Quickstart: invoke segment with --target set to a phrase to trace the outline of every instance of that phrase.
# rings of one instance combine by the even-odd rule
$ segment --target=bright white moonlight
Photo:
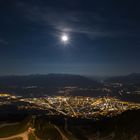
[[[61,41],[64,43],[68,43],[69,39],[68,35],[64,34],[66,35],[62,35],[61,37]]]

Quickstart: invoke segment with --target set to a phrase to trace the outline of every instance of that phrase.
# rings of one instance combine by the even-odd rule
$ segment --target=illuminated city
[[[1,100],[0,104],[3,105],[10,104],[18,102],[30,103],[26,105],[22,105],[18,106],[19,111],[20,110],[24,109],[28,110],[33,109],[46,110],[50,112],[45,114],[48,115],[62,115],[70,117],[83,118],[92,119],[101,117],[106,116],[110,117],[118,115],[127,110],[140,109],[140,104],[133,103],[120,101],[119,99],[111,97],[103,97],[97,98],[78,96],[73,97],[71,96],[57,96],[37,98],[24,98],[20,97],[12,96],[9,94],[0,94],[0,98]]]

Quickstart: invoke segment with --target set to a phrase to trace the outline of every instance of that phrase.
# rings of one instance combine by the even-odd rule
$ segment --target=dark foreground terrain
[[[109,118],[100,118],[98,121],[94,120],[81,119],[71,118],[64,118],[61,116],[50,116],[40,115],[41,111],[38,115],[33,115],[32,117],[30,113],[21,112],[16,113],[18,114],[13,114],[11,113],[9,118],[7,117],[2,116],[2,112],[0,117],[1,121],[0,130],[0,140],[27,139],[31,139],[52,140],[139,140],[140,138],[140,110],[130,110],[132,111],[127,111],[115,117]],[[6,127],[6,125],[2,127],[2,123],[8,124]],[[11,137],[11,136],[15,136],[16,137]],[[13,125],[8,125],[11,124]]]

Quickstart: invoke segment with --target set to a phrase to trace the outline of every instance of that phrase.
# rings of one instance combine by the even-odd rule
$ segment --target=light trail
[[[78,116],[77,115],[73,108],[67,101],[66,99],[65,101],[68,106],[69,106],[72,111],[74,115],[74,116]]]

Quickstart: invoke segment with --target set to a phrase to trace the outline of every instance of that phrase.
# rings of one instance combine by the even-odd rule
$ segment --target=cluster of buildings
[[[121,113],[127,110],[135,109],[139,109],[140,108],[140,104],[137,104],[128,102],[120,101],[119,99],[112,97],[101,97],[95,98],[91,97],[79,96],[52,96],[37,98],[27,98],[16,96],[11,95],[6,93],[1,93],[0,96],[0,105],[4,105],[8,104],[17,103],[18,109],[31,110],[31,109],[46,110],[46,111],[48,114],[49,115],[63,115],[71,117],[74,117],[79,118],[77,117],[84,118],[97,118],[101,116],[113,116]]]
[[[104,97],[96,98],[80,96],[52,96],[54,97],[38,98],[31,98],[19,99],[22,101],[27,102],[41,109],[50,110],[52,116],[53,115],[58,115],[60,114],[72,117],[91,118],[102,116],[113,116],[121,113],[127,110],[140,108],[140,105],[138,104],[120,101],[121,100],[111,97]]]

